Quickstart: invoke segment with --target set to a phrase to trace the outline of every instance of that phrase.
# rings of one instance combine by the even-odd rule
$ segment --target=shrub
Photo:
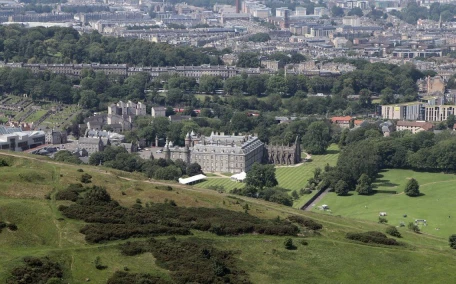
[[[387,219],[383,217],[379,217],[379,221],[378,222],[382,224],[384,224],[388,223],[388,220]]]
[[[101,270],[103,270],[107,268],[107,266],[103,265],[101,262],[101,258],[98,256],[97,256],[94,262],[96,269]]]
[[[41,258],[31,257],[25,257],[23,260],[25,264],[24,266],[16,267],[11,271],[11,277],[5,282],[9,284],[18,283],[49,283],[50,280],[56,278],[60,279],[64,276],[60,265],[56,262],[51,261],[48,257]]]
[[[8,223],[7,226],[8,229],[12,231],[16,231],[18,229],[16,224],[12,223]]]
[[[396,227],[392,226],[388,226],[386,229],[386,233],[392,236],[396,237],[401,238],[401,234],[400,233],[397,229]]]
[[[456,234],[454,234],[450,236],[449,239],[449,244],[452,249],[456,249]]]
[[[83,169],[77,169],[77,172],[84,172]]]
[[[411,222],[409,222],[407,226],[407,228],[411,231],[412,231],[416,233],[420,233],[420,229],[415,223]]]
[[[295,248],[295,247],[291,238],[287,238],[286,240],[285,238],[284,245],[287,250],[291,250]]]
[[[347,239],[358,241],[365,243],[372,243],[386,245],[399,245],[399,243],[394,239],[389,238],[384,234],[380,232],[372,231],[368,231],[370,232],[358,233],[347,233],[346,236]]]
[[[300,195],[311,194],[312,192],[312,190],[308,188],[304,189],[305,188],[301,188],[299,193]]]
[[[236,260],[233,256],[233,253],[229,251],[221,251],[213,247],[206,242],[201,242],[191,239],[181,241],[174,238],[170,238],[167,240],[159,240],[151,239],[147,241],[139,242],[128,242],[120,246],[121,253],[136,251],[139,253],[151,252],[156,259],[158,265],[165,268],[171,272],[173,283],[249,283],[247,274],[243,271],[238,269],[236,265]],[[120,283],[139,283],[137,282],[117,282]],[[143,283],[156,283],[154,282],[144,281]]]
[[[5,167],[9,166],[9,163],[3,159],[0,159],[0,167]]]
[[[307,246],[308,244],[309,243],[305,240],[301,240],[300,243],[302,245]]]
[[[319,230],[323,228],[322,224],[321,224],[317,222],[312,219],[303,217],[302,216],[292,215],[293,216],[289,216],[288,219],[289,221],[297,223],[307,228],[308,229],[315,230]]]
[[[83,220],[89,223],[79,231],[86,235],[86,241],[96,243],[113,240],[162,235],[189,235],[192,229],[211,232],[218,235],[236,235],[250,233],[285,236],[292,236],[298,233],[298,228],[287,221],[275,221],[264,220],[244,213],[218,208],[191,208],[171,206],[176,203],[171,200],[166,204],[147,203],[146,208],[136,203],[133,208],[122,207],[117,202],[112,200],[106,190],[100,187],[94,186],[73,204],[68,207],[64,206],[58,206],[64,217]]]
[[[91,183],[92,176],[86,173],[85,173],[81,175],[80,181],[83,183]]]

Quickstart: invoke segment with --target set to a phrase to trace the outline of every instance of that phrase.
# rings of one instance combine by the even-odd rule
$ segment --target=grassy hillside
[[[284,218],[292,214],[310,217],[323,225],[321,232],[293,238],[297,250],[286,250],[283,244],[285,237],[248,234],[237,236],[218,236],[212,233],[193,230],[193,236],[177,236],[178,240],[194,238],[204,243],[211,243],[219,250],[232,250],[238,267],[246,272],[252,283],[400,283],[408,282],[425,283],[452,281],[456,276],[453,266],[456,256],[456,252],[449,248],[446,235],[442,237],[414,234],[400,228],[403,238],[398,240],[405,246],[391,247],[363,244],[348,240],[344,237],[347,232],[384,231],[385,227],[369,220],[357,220],[303,211],[253,199],[235,197],[209,190],[171,184],[173,191],[157,189],[158,183],[151,183],[139,175],[120,172],[98,167],[69,165],[51,162],[44,158],[13,153],[18,157],[5,156],[12,153],[0,152],[0,159],[6,159],[11,166],[0,168],[0,221],[17,223],[18,231],[3,229],[0,236],[0,282],[4,283],[13,267],[20,265],[24,256],[47,256],[61,264],[64,270],[65,283],[85,283],[88,277],[91,283],[105,283],[115,271],[127,269],[132,273],[149,273],[171,281],[170,271],[161,267],[150,252],[132,256],[121,255],[117,245],[127,241],[113,241],[100,244],[87,244],[79,230],[84,226],[85,222],[64,217],[57,208],[63,204],[70,205],[70,201],[57,201],[54,197],[56,192],[64,188],[70,183],[77,183],[82,173],[78,169],[93,176],[93,184],[106,187],[110,195],[123,206],[130,207],[140,199],[143,204],[147,202],[163,203],[167,200],[174,200],[178,206],[220,208],[244,212],[245,204],[249,205],[249,214],[265,219]],[[97,256],[107,268],[102,270],[95,269],[95,260]],[[298,243],[303,239],[308,241],[307,247]],[[425,193],[424,181],[419,180]],[[51,192],[50,199],[44,197]]]
[[[323,198],[317,205],[326,204],[330,206],[332,215],[341,215],[345,217],[374,221],[378,220],[379,212],[386,212],[388,223],[397,227],[402,221],[406,224],[417,219],[423,219],[427,220],[427,226],[419,226],[424,233],[446,238],[450,235],[456,233],[456,215],[454,211],[456,207],[456,193],[454,189],[454,185],[456,181],[456,175],[452,174],[418,172],[407,170],[394,169],[383,171],[375,181],[374,186],[375,190],[380,190],[385,193],[378,193],[371,196],[360,196],[353,192],[351,196],[339,197],[334,193],[330,193]],[[403,191],[407,182],[410,178],[414,178],[420,183],[420,192],[425,195],[415,198],[406,196]],[[319,211],[315,207],[313,211]]]

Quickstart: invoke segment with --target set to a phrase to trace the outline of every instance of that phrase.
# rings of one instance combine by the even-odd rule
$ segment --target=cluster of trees
[[[454,17],[456,14],[456,4],[447,4],[435,3],[431,4],[429,9],[425,7],[419,5],[415,2],[409,2],[406,8],[401,10],[400,12],[395,10],[390,13],[396,16],[410,24],[416,24],[418,19],[428,19],[436,21],[442,20],[443,22],[450,21],[454,21]]]
[[[150,159],[146,160],[133,153],[128,153],[125,148],[118,146],[107,146],[103,151],[92,154],[89,159],[89,164],[94,165],[99,165],[101,164],[105,166],[124,171],[131,172],[135,171],[143,173],[150,178],[162,180],[176,180],[182,176],[191,176],[201,174],[202,170],[200,165],[196,163],[187,164],[187,163],[180,159],[174,161],[170,160],[166,160],[162,158],[158,159]]]
[[[389,137],[383,137],[377,125],[371,125],[350,131],[344,130],[339,137],[342,150],[336,167],[328,167],[323,175],[322,185],[331,187],[340,195],[345,195],[350,190],[356,190],[360,194],[372,194],[371,184],[381,169],[392,168],[398,168],[431,171],[456,172],[456,156],[452,153],[456,153],[456,138],[449,131],[438,134],[431,132],[420,132],[416,134],[406,131],[395,132]],[[406,194],[410,196],[419,196],[419,184],[414,180],[410,180],[405,190]]]
[[[271,39],[268,33],[257,33],[248,37],[248,41],[257,42],[266,42],[270,40]]]
[[[103,37],[96,31],[80,35],[75,29],[55,27],[47,28],[40,27],[27,29],[16,25],[0,26],[0,59],[6,61],[37,63],[87,63],[96,62],[109,64],[116,63],[123,63],[142,66],[198,65],[211,63],[212,64],[223,64],[216,54],[210,55],[215,51],[199,49],[187,46],[178,47],[162,43],[154,43],[137,39],[133,40],[120,37]]]
[[[277,186],[278,184],[275,174],[275,169],[273,165],[266,165],[255,163],[252,167],[247,173],[247,176],[245,181],[246,185],[244,188],[231,190],[231,193],[246,196],[263,199],[272,202],[282,204],[288,206],[292,206],[293,202],[292,198],[287,192],[291,190],[285,189]]]

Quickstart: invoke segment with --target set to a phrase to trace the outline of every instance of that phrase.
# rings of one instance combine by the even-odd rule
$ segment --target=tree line
[[[215,64],[222,64],[215,49],[202,49],[186,46],[174,46],[164,43],[154,43],[139,39],[132,39],[109,37],[104,37],[96,31],[80,34],[73,28],[50,27],[24,28],[17,25],[0,26],[0,60],[11,62],[46,63],[89,63],[96,62],[106,64],[125,64],[143,66],[161,66]]]

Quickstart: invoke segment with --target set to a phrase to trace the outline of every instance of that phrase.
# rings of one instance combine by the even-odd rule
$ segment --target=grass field
[[[38,120],[44,115],[47,113],[47,110],[38,110],[36,111],[28,117],[26,119],[27,122],[34,122]]]
[[[397,191],[398,194],[390,193],[378,193],[371,196],[360,196],[355,193],[351,196],[341,197],[336,196],[335,193],[330,193],[323,198],[317,205],[326,204],[330,207],[333,215],[341,215],[345,217],[374,221],[378,220],[379,212],[386,212],[388,223],[397,227],[402,221],[406,224],[417,219],[426,219],[428,226],[420,226],[423,233],[430,234],[447,238],[450,235],[456,233],[456,216],[454,208],[456,208],[456,194],[454,186],[456,179],[456,175],[450,174],[417,172],[410,170],[405,170],[395,169],[382,172],[374,184],[375,188],[379,190],[390,191]],[[420,191],[425,195],[414,198],[406,196],[403,192],[406,183],[410,178],[414,178],[420,183]],[[407,214],[407,218],[402,216]]]
[[[79,168],[93,176],[93,184],[105,186],[113,198],[125,206],[132,206],[138,198],[143,201],[162,202],[166,199],[175,201],[178,206],[217,207],[244,212],[244,204],[249,204],[249,214],[264,218],[284,218],[291,214],[304,215],[323,224],[323,229],[320,234],[307,237],[308,247],[298,243],[299,237],[293,238],[298,249],[292,251],[284,250],[284,237],[253,235],[248,234],[236,237],[220,237],[207,232],[193,231],[193,237],[212,242],[218,249],[228,249],[234,252],[239,268],[247,272],[252,283],[431,283],[452,282],[456,276],[456,272],[453,268],[456,254],[447,244],[447,235],[441,237],[415,234],[401,228],[403,247],[371,246],[348,241],[344,237],[346,233],[372,230],[383,231],[386,226],[377,224],[373,220],[351,219],[303,211],[255,199],[227,195],[194,187],[181,187],[172,183],[173,191],[157,190],[154,184],[144,180],[138,175],[120,172],[100,167],[54,163],[46,158],[14,153],[22,158],[6,156],[0,152],[0,158],[5,159],[14,166],[1,168],[0,174],[0,220],[17,223],[18,230],[14,232],[4,229],[0,235],[0,282],[5,283],[11,269],[20,264],[23,256],[47,256],[61,264],[64,269],[64,283],[86,283],[85,279],[89,278],[91,283],[104,283],[115,271],[127,268],[133,273],[150,273],[170,280],[169,271],[158,267],[153,256],[148,253],[131,257],[122,256],[116,247],[121,241],[92,245],[87,244],[79,230],[85,222],[63,218],[57,209],[58,205],[69,202],[44,199],[45,193],[54,192],[70,183],[78,182],[80,175]],[[416,174],[426,195],[410,201],[417,202],[431,195],[428,191],[438,188],[424,183],[433,182],[434,178],[423,174]],[[400,184],[401,178],[413,173],[403,174],[396,172],[385,174],[384,180],[390,180],[394,184]],[[100,257],[102,264],[108,267],[104,270],[97,270],[94,263],[95,257]],[[440,179],[449,183],[454,176],[440,175]],[[44,177],[43,181],[32,172]],[[345,197],[355,200],[357,196]]]
[[[337,145],[333,144],[328,149],[327,155],[314,155],[311,162],[306,162],[299,166],[281,167],[276,167],[276,177],[279,183],[279,186],[292,190],[299,190],[305,186],[309,178],[313,177],[314,169],[319,167],[323,169],[326,164],[332,165],[332,166],[336,164],[339,152]],[[196,187],[207,188],[211,186],[222,186],[228,191],[236,188],[243,187],[244,184],[232,181],[228,178],[210,177],[205,181],[197,184]],[[299,208],[303,206],[315,193],[315,191],[311,194],[302,196],[299,200],[295,201],[294,207]]]

